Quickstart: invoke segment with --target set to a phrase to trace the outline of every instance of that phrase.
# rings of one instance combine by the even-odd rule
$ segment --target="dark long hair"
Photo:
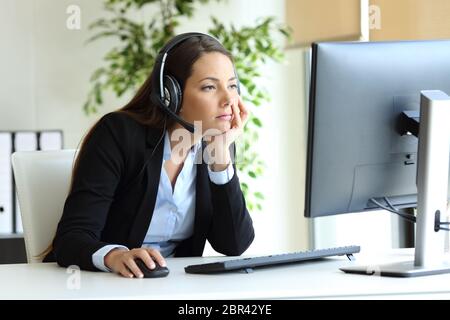
[[[211,52],[218,52],[223,54],[233,61],[231,54],[217,41],[208,36],[199,35],[188,38],[169,51],[165,66],[165,74],[169,74],[175,78],[180,84],[182,91],[184,91],[186,81],[192,74],[194,64],[203,54]],[[174,120],[166,115],[162,109],[151,101],[150,97],[154,87],[152,82],[157,68],[154,68],[150,74],[134,96],[124,107],[112,112],[124,113],[143,125],[158,128],[163,128],[165,124],[169,128],[174,124]],[[91,137],[100,121],[99,119],[91,128],[82,139],[73,167],[71,182],[69,193],[72,191],[74,178],[77,173],[80,156],[84,150],[84,146]],[[42,258],[52,251],[53,247],[51,243],[50,246],[38,256]]]
[[[165,68],[165,74],[171,74],[180,84],[182,91],[184,91],[186,81],[192,74],[194,64],[203,54],[211,52],[218,52],[224,54],[233,62],[232,56],[219,42],[208,36],[200,36],[191,37],[182,42],[171,50],[167,57]],[[154,86],[152,82],[158,75],[153,74],[159,70],[153,69],[148,77],[138,90],[134,97],[123,107],[113,112],[123,113],[126,114],[141,124],[155,128],[161,128],[166,124],[169,128],[174,124],[174,120],[166,115],[163,110],[150,99]],[[83,147],[89,139],[99,122],[97,122],[88,132],[83,139],[79,151],[80,155],[83,151]],[[73,178],[77,172],[79,156],[74,163],[71,186],[70,191],[72,188]]]

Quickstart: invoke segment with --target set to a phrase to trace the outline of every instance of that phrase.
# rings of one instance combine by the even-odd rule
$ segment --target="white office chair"
[[[23,230],[28,263],[42,262],[38,255],[44,251],[52,241],[56,231],[57,225],[62,214],[64,205],[69,189],[74,158],[75,150],[58,150],[56,151],[29,151],[15,152],[12,156],[12,163],[23,226]]]

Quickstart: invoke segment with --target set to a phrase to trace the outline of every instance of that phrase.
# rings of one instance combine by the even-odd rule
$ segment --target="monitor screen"
[[[398,129],[398,118],[403,111],[418,111],[420,107],[420,91],[425,90],[440,90],[450,95],[450,40],[434,41],[362,42],[314,43],[312,49],[311,84],[308,135],[308,143],[305,216],[314,217],[378,209],[370,200],[388,198],[395,207],[400,208],[416,207],[417,203],[417,189],[416,182],[418,139],[412,135],[400,135]]]

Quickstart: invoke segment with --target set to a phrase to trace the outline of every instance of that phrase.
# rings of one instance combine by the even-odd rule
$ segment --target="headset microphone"
[[[168,108],[166,107],[163,109],[166,114],[171,117],[180,124],[187,130],[192,133],[194,133],[195,129],[194,125],[188,122],[183,119],[178,115]],[[161,106],[166,104],[158,97],[152,96],[158,106]]]

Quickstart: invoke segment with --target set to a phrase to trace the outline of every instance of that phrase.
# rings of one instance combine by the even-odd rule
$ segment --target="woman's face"
[[[233,118],[232,109],[232,104],[237,102],[238,95],[237,88],[237,80],[234,73],[233,64],[227,56],[218,52],[211,52],[202,55],[194,64],[191,76],[187,79],[183,95],[182,107],[179,115],[188,122],[201,121],[202,125],[202,135],[207,130],[213,133],[219,134],[228,131],[231,127],[231,122]]]

